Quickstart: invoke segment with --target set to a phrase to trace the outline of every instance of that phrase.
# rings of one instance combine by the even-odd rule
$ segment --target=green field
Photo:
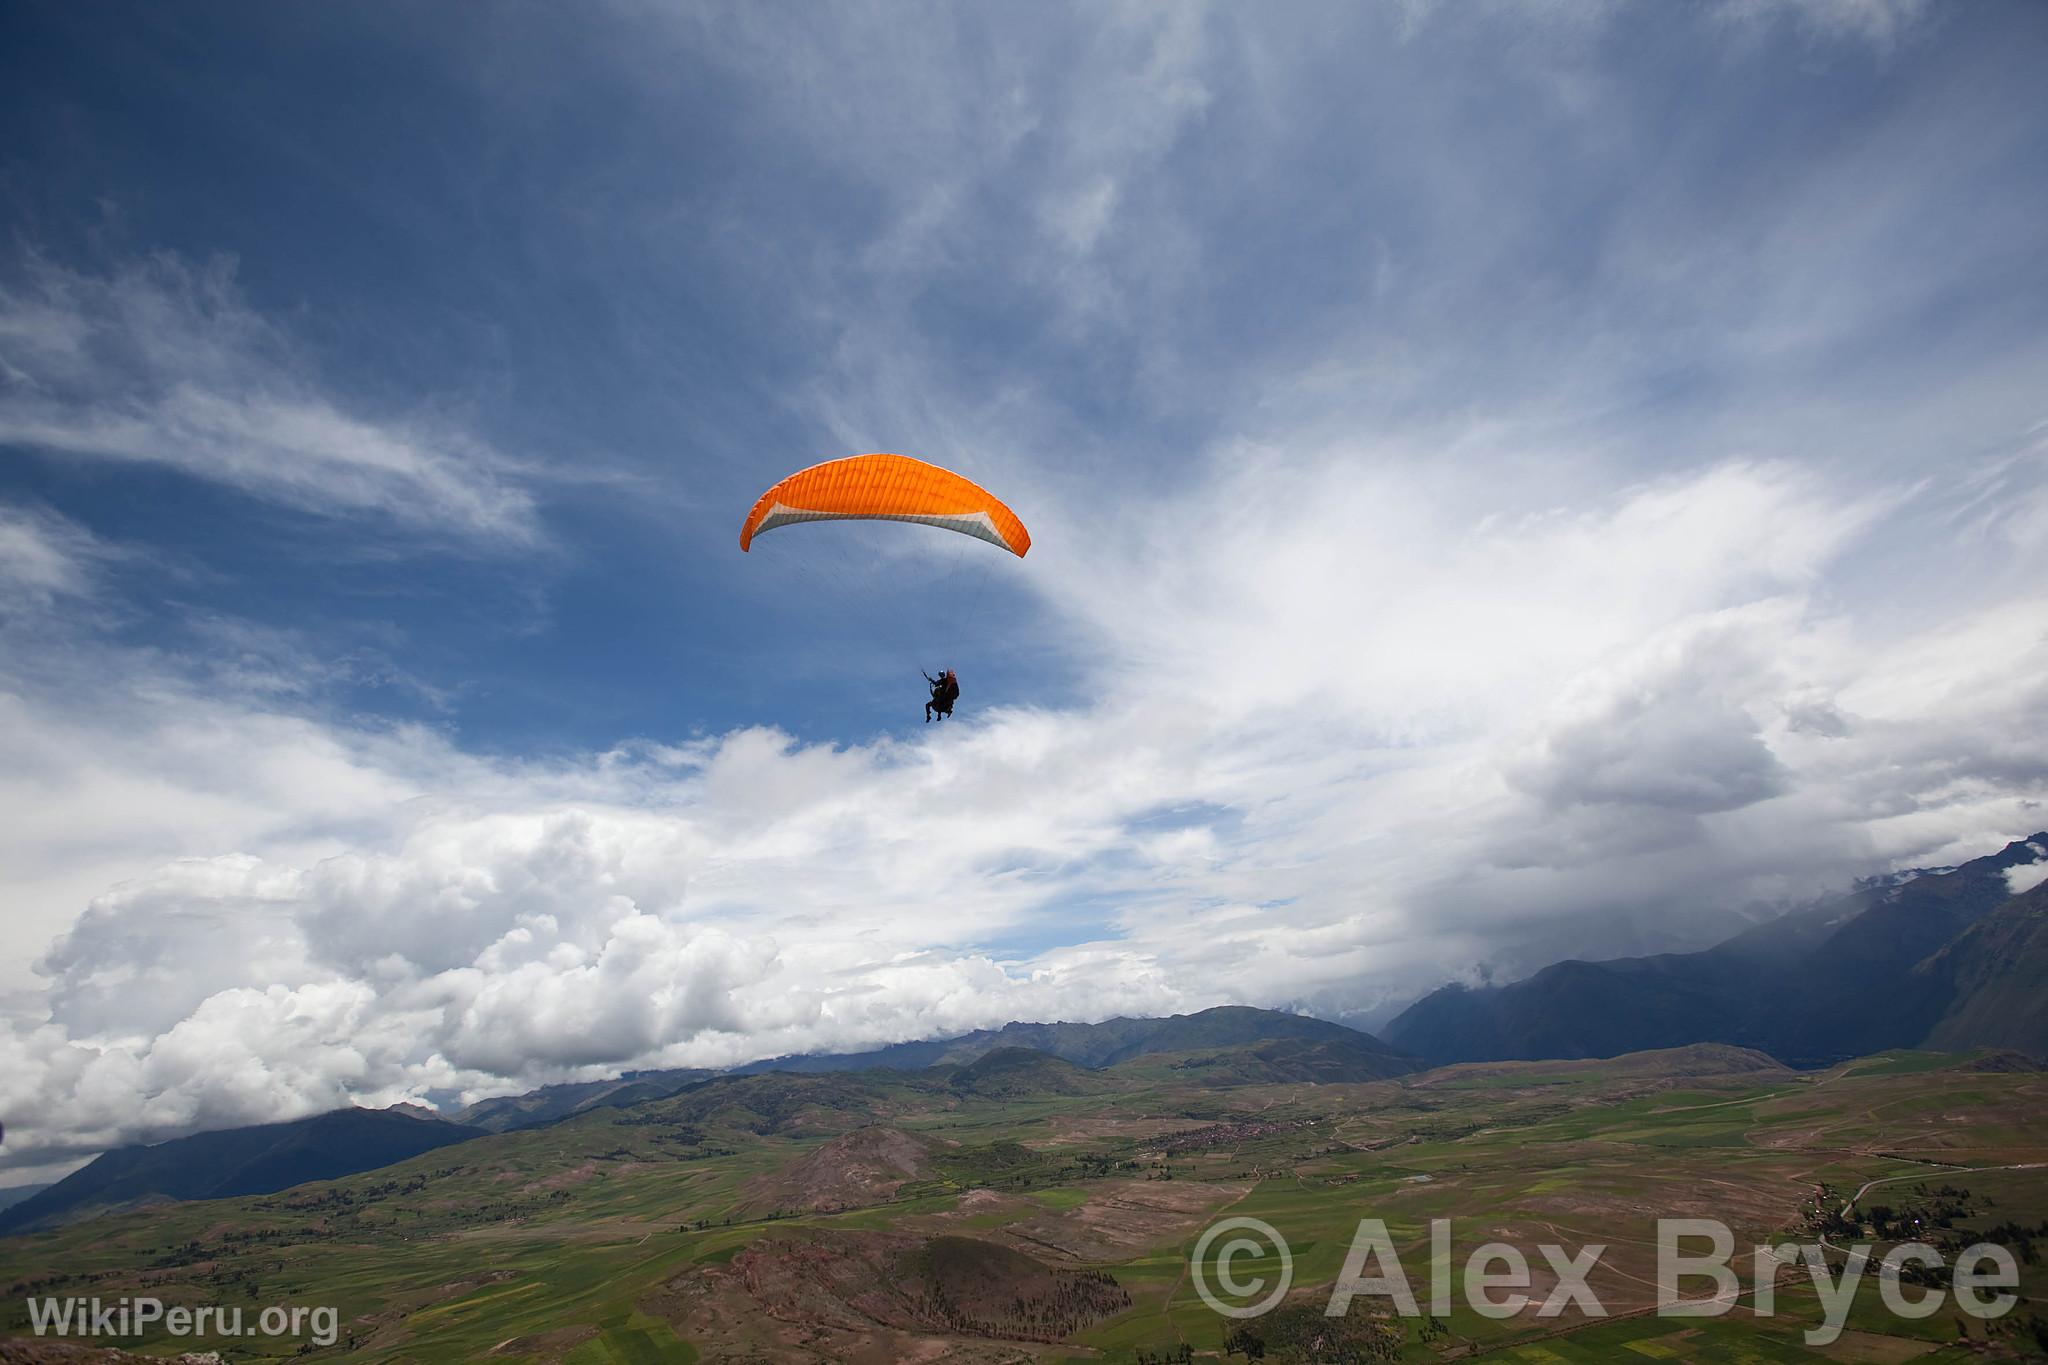
[[[1222,1216],[1254,1217],[1282,1232],[1292,1251],[1293,1289],[1276,1312],[1247,1326],[1272,1359],[1773,1361],[1815,1358],[1800,1336],[1823,1318],[1806,1268],[1781,1273],[1768,1316],[1747,1292],[1721,1317],[1670,1318],[1654,1312],[1657,1218],[1715,1218],[1734,1231],[1745,1289],[1755,1244],[1871,1242],[1879,1255],[1910,1229],[1941,1249],[2036,1226],[2048,1253],[2048,1076],[1974,1071],[1931,1053],[1864,1059],[1816,1075],[1718,1064],[1712,1049],[1604,1063],[1456,1068],[1381,1083],[1194,1089],[1157,1070],[1123,1074],[1103,1093],[980,1100],[912,1075],[760,1076],[441,1150],[392,1168],[265,1197],[169,1205],[0,1241],[0,1333],[27,1335],[29,1296],[152,1296],[170,1304],[334,1306],[341,1339],[304,1357],[393,1361],[676,1362],[702,1359],[1047,1360],[1221,1359],[1233,1326],[1195,1294],[1188,1257],[1204,1228]],[[1872,1269],[1822,1358],[1884,1360],[2033,1353],[2044,1278],[2038,1260],[2020,1260],[2020,1304],[1997,1322],[1943,1310],[1914,1322],[1886,1310]],[[1313,1336],[1362,1218],[1382,1220],[1425,1311],[1434,1272],[1451,1291],[1442,1319],[1384,1320],[1385,1300],[1360,1297],[1345,1320],[1358,1341]],[[1531,1305],[1510,1317],[1485,1317],[1467,1302],[1464,1258],[1488,1241],[1517,1247],[1538,1272]],[[1609,1316],[1537,1312],[1551,1285],[1543,1244],[1606,1247],[1586,1282]],[[160,1334],[120,1343],[152,1355],[207,1347],[237,1361],[295,1356],[303,1339],[172,1339]],[[914,1169],[870,1171],[840,1137],[879,1125],[900,1135]],[[1005,1249],[963,1280],[920,1249],[965,1237]],[[1070,1323],[1048,1306],[1074,1298],[1082,1271],[1107,1271],[1116,1293]],[[1280,1266],[1273,1256],[1234,1260],[1232,1274],[1272,1284]],[[1451,1261],[1431,1263],[1430,1220],[1451,1221]],[[1037,1291],[981,1282],[1022,1268],[1046,1278]],[[835,1208],[819,1203],[818,1182],[844,1179]],[[1897,1221],[1866,1233],[1873,1208]]]

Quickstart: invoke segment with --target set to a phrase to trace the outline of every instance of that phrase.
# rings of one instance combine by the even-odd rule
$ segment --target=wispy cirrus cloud
[[[531,548],[543,535],[527,470],[453,423],[424,415],[366,416],[323,392],[317,376],[285,330],[248,307],[236,285],[232,263],[220,258],[198,266],[162,253],[94,275],[32,255],[19,259],[0,285],[0,442],[56,458],[112,460],[162,466],[270,502],[326,517],[375,520],[420,535],[476,547]]]
[[[94,592],[97,568],[110,558],[119,558],[118,552],[84,527],[47,509],[0,504],[0,590],[0,611],[25,608],[46,609],[58,598],[85,598]]]

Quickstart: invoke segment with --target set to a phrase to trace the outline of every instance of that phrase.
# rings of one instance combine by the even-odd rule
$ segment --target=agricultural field
[[[1702,1047],[1595,1062],[1468,1064],[1371,1084],[1189,1084],[1211,1070],[1156,1056],[1096,1073],[1081,1093],[964,1094],[942,1070],[727,1077],[661,1100],[465,1143],[360,1176],[256,1198],[170,1204],[0,1241],[0,1360],[77,1359],[31,1336],[30,1297],[153,1297],[169,1304],[326,1305],[338,1310],[338,1340],[140,1337],[124,1344],[147,1355],[210,1348],[232,1362],[294,1356],[398,1362],[1016,1361],[1314,1360],[1727,1361],[2039,1358],[2048,1352],[2048,1076],[1995,1059],[1894,1053],[1800,1074],[1738,1049]],[[1762,1304],[1752,1248],[1794,1242],[1838,1274],[1853,1250],[1922,1241],[1944,1255],[1986,1238],[2007,1245],[2019,1270],[2018,1303],[1993,1321],[1944,1308],[1915,1321],[1886,1310],[1873,1263],[1824,1346],[1802,1339],[1826,1317],[1809,1265],[1773,1263]],[[1190,1258],[1205,1229],[1223,1217],[1257,1218],[1287,1239],[1292,1284],[1262,1317],[1226,1318],[1198,1294]],[[1658,1219],[1714,1219],[1732,1231],[1739,1284],[1715,1317],[1658,1314]],[[1379,1222],[1422,1311],[1404,1318],[1386,1294],[1360,1293],[1340,1319],[1324,1313],[1364,1219]],[[1516,1247],[1531,1265],[1530,1303],[1502,1317],[1474,1309],[1467,1260],[1485,1242]],[[1574,1259],[1602,1247],[1583,1280],[1590,1297],[1542,1309],[1560,1280],[1542,1246]],[[1280,1259],[1261,1250],[1230,1263],[1242,1301],[1278,1283]],[[1702,1300],[1720,1292],[1702,1277],[1680,1287]],[[1431,1231],[1448,1221],[1449,1256]]]

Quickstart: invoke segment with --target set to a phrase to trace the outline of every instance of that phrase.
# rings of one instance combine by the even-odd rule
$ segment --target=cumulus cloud
[[[1848,508],[1781,470],[1738,464],[1556,515],[1480,522],[1439,555],[1427,533],[1376,550],[1371,573],[1340,575],[1368,492],[1261,540],[1258,519],[1228,546],[1229,582],[1204,580],[1221,560],[1198,540],[1144,545],[1154,564],[1120,607],[1048,589],[1101,636],[1099,700],[1071,710],[1000,709],[914,739],[806,745],[767,728],[541,764],[472,759],[432,735],[385,733],[267,711],[267,693],[216,702],[217,770],[278,775],[273,795],[190,768],[145,802],[95,815],[102,834],[204,798],[211,831],[164,831],[200,847],[235,828],[245,851],[167,861],[106,888],[40,958],[46,1014],[10,1026],[10,1146],[26,1161],[205,1126],[427,1093],[483,1094],[638,1065],[719,1065],[790,1051],[853,1048],[1030,1018],[1091,1018],[1236,1001],[1354,1013],[1425,990],[1448,972],[1727,930],[1745,902],[1810,892],[1874,867],[1971,852],[2048,786],[2048,755],[2035,740],[2048,670],[2038,597],[1867,648],[1809,595],[1832,561],[1908,506],[1884,497]],[[92,744],[57,745],[39,759],[46,780],[93,800]],[[149,720],[129,762],[192,752],[162,730],[205,714],[189,696]],[[1461,662],[1493,628],[1526,642],[1510,678]],[[1619,625],[1584,620],[1621,570],[1661,586],[1622,597]],[[1266,469],[1275,517],[1325,473]],[[50,733],[66,701],[17,696],[24,733]],[[1384,525],[1472,516],[1416,498],[1380,513]],[[1262,506],[1227,479],[1211,495],[1238,510]],[[1794,719],[1823,705],[1846,722],[1822,733]],[[1389,598],[1387,578],[1411,582],[1419,604]],[[1328,671],[1257,665],[1322,657]]]
[[[33,255],[19,260],[0,286],[0,442],[67,459],[101,459],[159,464],[263,499],[325,516],[374,518],[459,543],[528,547],[540,538],[535,502],[513,462],[453,424],[421,416],[388,419],[355,413],[325,394],[289,336],[242,300],[230,261],[217,259],[199,266],[165,253],[93,275]]]
[[[244,856],[182,860],[104,894],[38,964],[51,979],[46,1023],[9,1032],[10,1153],[19,1161],[52,1160],[108,1143],[315,1110],[344,1101],[455,1089],[479,1092],[633,1064],[724,1064],[775,1051],[854,1045],[1043,1015],[1097,1017],[1114,1009],[1178,1003],[1153,964],[1118,950],[1063,949],[1025,967],[966,947],[1027,910],[1038,894],[987,886],[975,868],[997,837],[959,838],[920,867],[887,854],[911,832],[863,797],[885,782],[936,808],[955,756],[802,750],[746,731],[683,758],[660,793],[662,814],[620,803],[631,787],[578,772],[500,776],[510,785],[500,797],[384,811],[392,845],[295,866]],[[722,782],[777,781],[789,768],[811,799],[735,815],[701,804]],[[1015,811],[1002,838],[1045,850],[1086,818]],[[927,833],[964,835],[964,817]],[[544,794],[583,787],[582,800]]]

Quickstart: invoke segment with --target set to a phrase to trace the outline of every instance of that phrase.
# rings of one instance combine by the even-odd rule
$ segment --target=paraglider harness
[[[932,688],[931,698],[926,704],[926,723],[930,722],[935,711],[942,721],[951,715],[953,706],[959,695],[959,685],[953,671],[949,669],[944,671],[940,677],[934,679],[929,673],[923,674]]]

